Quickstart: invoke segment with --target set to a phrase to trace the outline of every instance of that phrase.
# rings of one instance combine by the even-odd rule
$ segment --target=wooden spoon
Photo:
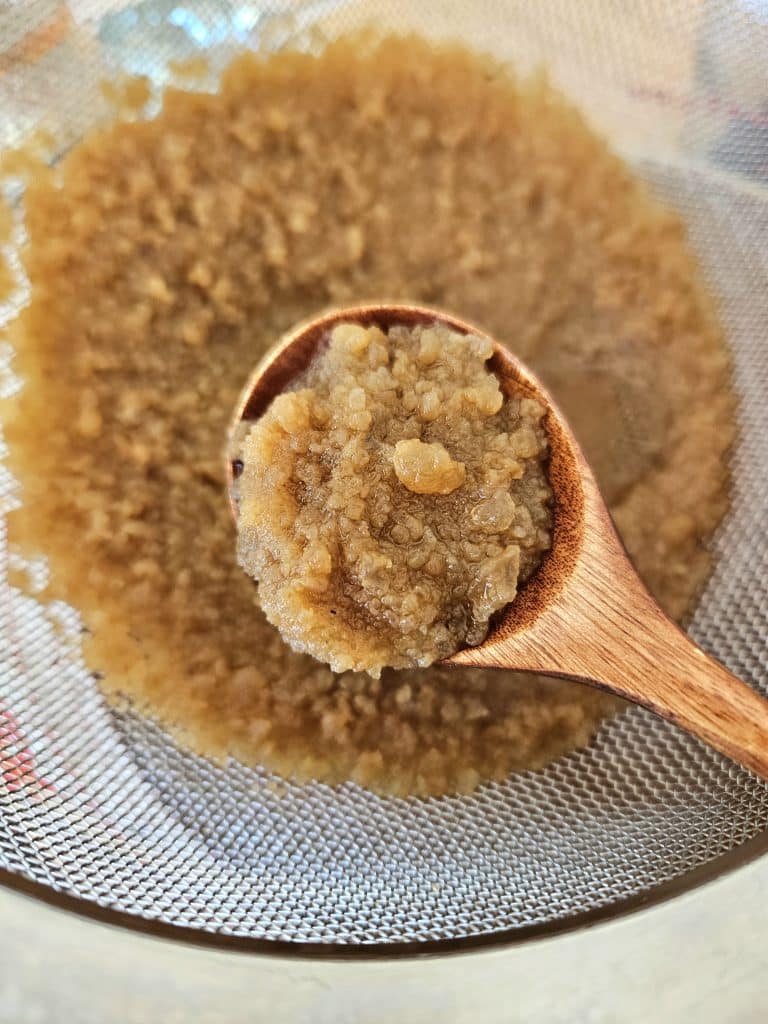
[[[647,708],[705,741],[717,750],[768,779],[768,702],[698,647],[659,607],[639,578],[622,545],[588,464],[564,417],[539,381],[504,347],[492,339],[495,351],[490,363],[505,392],[528,392],[547,408],[543,422],[550,441],[548,474],[554,497],[553,543],[536,574],[521,588],[513,603],[499,613],[484,642],[464,649],[445,660],[445,664],[490,667],[564,677],[601,688]],[[339,322],[382,327],[442,322],[455,331],[488,337],[476,327],[443,312],[410,305],[383,304],[354,307],[325,314],[297,327],[276,345],[255,370],[242,393],[230,427],[227,453],[228,490],[233,513],[237,515],[237,463],[233,456],[242,430],[265,411],[273,398],[303,372]]]

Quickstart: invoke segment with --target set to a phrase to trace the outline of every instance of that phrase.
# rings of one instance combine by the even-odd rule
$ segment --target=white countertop
[[[185,946],[88,921],[7,892],[0,892],[0,1024],[176,1024],[418,1024],[632,1024],[761,1024],[768,1019],[768,857],[764,857],[690,893],[608,923],[506,949],[436,958],[343,962],[264,957]]]

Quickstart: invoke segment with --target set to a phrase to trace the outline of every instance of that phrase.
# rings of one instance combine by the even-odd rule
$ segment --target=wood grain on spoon
[[[446,663],[524,671],[569,678],[599,687],[652,710],[763,777],[768,779],[768,702],[698,647],[659,607],[638,577],[622,545],[589,466],[568,425],[539,380],[494,339],[492,366],[506,392],[527,391],[547,408],[544,423],[550,442],[548,474],[555,498],[552,547],[534,576],[522,586],[514,602],[503,609],[482,645],[457,651]],[[258,419],[275,397],[303,372],[339,322],[380,326],[430,324],[439,320],[455,331],[488,336],[474,326],[441,311],[411,305],[379,304],[342,309],[319,317],[296,328],[276,345],[254,371],[241,395],[231,425],[227,450],[228,493],[236,515],[237,487],[232,458],[236,437],[243,424]]]

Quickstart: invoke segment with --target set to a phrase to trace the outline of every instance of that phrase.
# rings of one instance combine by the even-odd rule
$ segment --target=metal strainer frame
[[[157,727],[133,714],[108,709],[78,655],[78,616],[61,605],[43,607],[0,583],[0,632],[11,641],[0,654],[0,725],[5,785],[0,791],[0,883],[98,919],[187,941],[282,955],[364,956],[453,951],[553,934],[655,903],[768,850],[768,786],[646,713],[634,708],[603,727],[593,747],[547,769],[483,787],[475,796],[431,801],[383,800],[353,786],[280,786],[266,773],[232,765],[225,770],[178,751]],[[683,212],[713,288],[719,295],[736,358],[742,437],[734,458],[734,508],[715,541],[718,566],[690,626],[695,637],[740,675],[761,687],[768,685],[768,654],[759,632],[768,620],[768,595],[760,593],[760,566],[768,566],[768,544],[758,530],[766,504],[765,486],[753,468],[768,465],[768,355],[758,344],[768,322],[767,213],[755,120],[737,113],[718,126],[721,107],[708,101],[708,91],[727,89],[728,53],[712,56],[728,26],[724,5],[712,1],[696,30],[696,52],[708,51],[707,71],[682,105],[654,95],[660,64],[639,51],[633,86],[611,77],[626,59],[626,42],[614,25],[601,44],[616,61],[607,65],[603,107],[594,112],[585,101],[594,83],[577,38],[570,59],[552,63],[553,76],[583,104],[661,194]],[[490,48],[514,14],[521,34],[509,40],[518,64],[554,57],[573,14],[562,0],[553,0],[534,15],[521,3],[486,2],[471,41]],[[111,69],[136,66],[136,43],[116,16],[102,20],[97,48],[92,32],[84,45]],[[293,26],[329,22],[332,31],[356,21],[359,5],[295,4]],[[671,106],[675,128],[664,118],[644,135],[642,153],[621,131],[627,113],[641,119]],[[367,1],[363,14],[382,13],[395,28],[410,14],[408,3]],[[212,19],[243,4],[201,0],[183,5]],[[667,17],[684,22],[692,9],[687,0],[666,0]],[[77,98],[65,88],[63,105],[78,136]],[[22,104],[25,119],[34,121],[35,89]],[[738,551],[736,538],[753,534],[754,549]],[[272,42],[287,30],[285,21],[272,21]],[[173,13],[171,0],[152,0],[156,9]],[[750,94],[731,107],[749,111],[754,99]],[[465,20],[442,30],[467,33]],[[158,41],[156,54],[165,60],[171,53]]]
[[[120,911],[62,893],[0,867],[0,887],[86,920],[187,946],[268,957],[336,961],[395,960],[404,957],[440,957],[486,950],[511,948],[540,939],[558,937],[606,922],[613,922],[641,910],[651,909],[705,884],[737,871],[768,853],[768,829],[730,852],[671,881],[607,907],[599,908],[547,923],[506,929],[482,935],[472,935],[456,939],[358,945],[302,942],[229,935],[181,926]]]

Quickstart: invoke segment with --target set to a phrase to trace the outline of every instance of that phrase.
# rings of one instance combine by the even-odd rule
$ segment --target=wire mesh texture
[[[223,769],[178,749],[156,724],[108,706],[80,656],[78,612],[59,603],[45,604],[11,586],[2,572],[0,597],[0,866],[66,894],[136,915],[207,931],[259,939],[356,944],[454,939],[555,922],[594,908],[611,907],[712,861],[768,828],[768,787],[678,730],[635,708],[604,724],[590,749],[563,758],[544,772],[520,774],[462,797],[421,800],[381,798],[355,785],[294,784],[234,763]],[[542,62],[663,198],[681,211],[722,311],[734,357],[741,435],[733,457],[733,507],[714,543],[716,569],[689,625],[692,635],[746,681],[768,690],[768,540],[764,531],[768,491],[768,134],[768,4],[745,0],[726,3],[655,0],[632,6],[614,0],[455,3],[273,4],[147,0],[142,3],[79,0],[68,5],[69,32],[33,61],[0,70],[1,143],[14,144],[52,107],[75,140],[96,115],[99,78],[113,70],[143,71],[161,83],[167,60],[206,51],[222,64],[231,50],[264,42],[281,45],[313,24],[329,34],[371,18],[386,26],[456,37],[511,58],[524,69]],[[12,53],[20,35],[60,16],[63,5],[52,0],[16,3],[0,0],[0,55]],[[10,508],[14,482],[0,476],[0,504]],[[13,560],[0,541],[0,565]]]

